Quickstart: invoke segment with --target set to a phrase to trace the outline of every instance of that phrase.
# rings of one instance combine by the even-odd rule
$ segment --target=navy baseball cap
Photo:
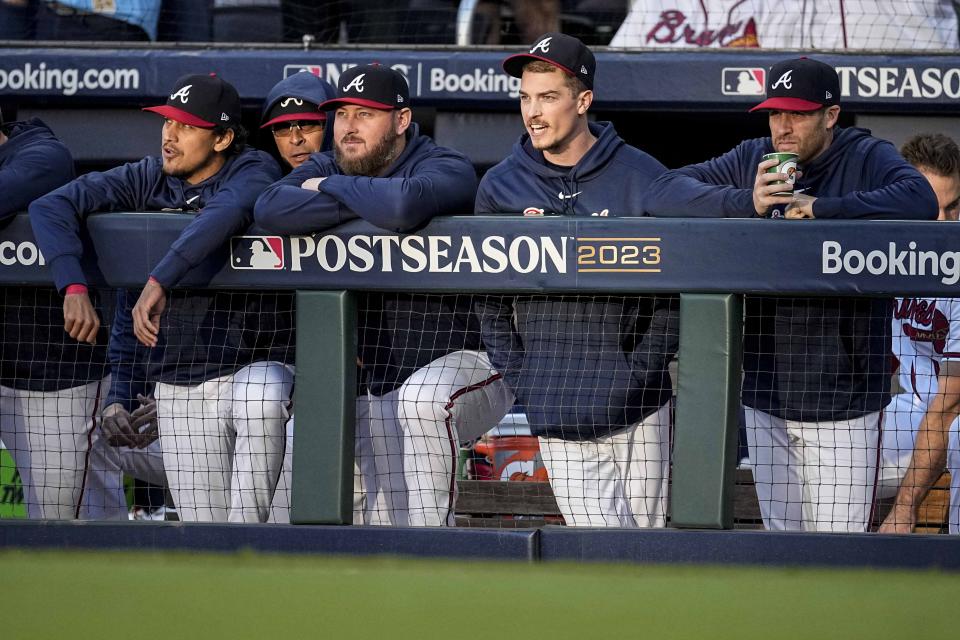
[[[766,110],[799,111],[797,112],[814,111],[827,106],[838,105],[840,101],[840,93],[839,76],[832,66],[809,58],[804,57],[778,63],[772,66],[767,76],[766,99],[749,111]]]
[[[231,84],[211,73],[206,75],[200,74],[183,76],[175,83],[174,88],[165,105],[145,108],[143,110],[157,113],[167,118],[189,125],[202,128],[213,128],[217,126],[229,126],[239,124],[241,119],[240,99],[237,91]]]
[[[337,97],[322,103],[320,109],[326,111],[335,109],[349,104],[369,107],[382,110],[391,110],[409,107],[409,90],[406,79],[401,73],[388,67],[377,64],[371,64],[352,68],[340,75],[337,91]]]
[[[596,70],[596,61],[593,52],[577,38],[560,33],[547,33],[540,37],[527,53],[513,55],[505,59],[502,64],[503,69],[510,75],[518,78],[522,77],[524,66],[531,61],[538,60],[552,64],[567,73],[580,79],[588,89],[592,89]]]
[[[327,119],[326,113],[320,110],[319,105],[305,99],[292,96],[284,96],[276,102],[267,114],[261,128],[265,128],[277,123],[289,121],[323,121]]]

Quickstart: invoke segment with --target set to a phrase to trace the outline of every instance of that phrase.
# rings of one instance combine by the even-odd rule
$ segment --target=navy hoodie
[[[784,419],[817,422],[851,419],[881,410],[889,401],[889,383],[892,363],[890,325],[892,302],[889,298],[835,297],[800,298],[772,297],[746,297],[743,404]],[[817,198],[813,206],[815,218],[933,220],[938,212],[936,197],[926,179],[902,158],[891,143],[872,137],[869,131],[859,128],[835,129],[834,141],[825,152],[799,169],[804,173],[794,186]],[[763,155],[773,151],[770,138],[746,140],[729,152],[709,161],[668,172],[653,185],[648,203],[651,215],[697,217],[754,217],[752,191],[757,169]]]
[[[183,180],[163,174],[161,158],[150,157],[103,172],[89,173],[34,202],[30,208],[31,225],[51,268],[58,290],[72,283],[87,283],[79,263],[82,250],[79,233],[82,220],[91,213],[113,211],[172,211],[197,214],[150,274],[165,288],[174,287],[188,271],[226,243],[231,236],[249,225],[254,201],[261,191],[280,176],[279,166],[268,154],[246,147],[241,153],[230,156],[218,173],[193,186]],[[245,315],[255,311],[256,294],[243,292],[181,291],[169,291],[167,309],[161,318],[160,343],[150,354],[150,373],[142,379],[181,385],[194,385],[234,372],[253,361],[253,351],[247,343],[244,328]],[[111,356],[136,352],[130,311],[140,292],[128,291],[119,293],[111,344]],[[130,382],[115,374],[108,402],[131,401]]]
[[[257,224],[271,233],[300,234],[323,232],[345,222],[361,218],[380,228],[400,232],[414,230],[438,215],[466,215],[471,211],[476,190],[476,176],[470,161],[459,152],[436,145],[430,138],[420,135],[416,123],[407,132],[405,149],[380,177],[344,176],[330,152],[316,154],[286,177],[266,190],[257,201],[255,215]],[[398,388],[415,370],[452,351],[479,348],[479,328],[471,312],[469,296],[369,293],[359,299],[359,340],[364,382],[372,394],[380,396]],[[299,187],[305,179],[326,176],[318,192]]]
[[[269,92],[263,107],[261,121],[265,121],[268,113],[281,99],[288,97],[303,99],[318,105],[336,97],[336,89],[326,81],[311,73],[302,71],[294,74],[277,83]],[[327,112],[327,118],[322,145],[322,150],[327,150],[331,148],[333,136],[333,112]]]
[[[73,341],[63,330],[63,299],[55,289],[48,287],[3,287],[0,291],[0,384],[17,389],[46,392],[62,390],[104,378],[106,366],[106,334],[103,328],[94,346]],[[68,149],[41,120],[35,118],[27,121],[7,123],[2,130],[9,138],[0,148],[0,221],[26,209],[33,200],[74,179],[73,159]],[[91,301],[100,310],[98,297],[94,294]]]
[[[554,296],[487,297],[476,304],[484,341],[493,366],[502,374],[526,412],[534,435],[575,440],[603,437],[623,429],[654,413],[672,397],[672,384],[667,368],[678,347],[678,314],[676,297]],[[542,153],[534,149],[525,133],[514,146],[512,155],[491,169],[481,182],[476,201],[476,214],[518,213],[530,207],[552,213],[586,216],[644,216],[646,189],[666,169],[648,154],[625,144],[610,123],[590,123],[590,130],[598,139],[581,160],[567,171],[546,164]]]
[[[295,292],[260,292],[260,312],[257,316],[257,328],[250,333],[257,349],[256,360],[261,361],[274,361],[295,364]],[[262,111],[261,121],[265,121],[270,110],[282,99],[289,97],[305,100],[318,105],[336,96],[336,89],[324,80],[308,72],[303,71],[294,74],[277,83],[269,92]],[[327,119],[320,151],[330,150],[333,138],[333,112],[327,112]],[[257,236],[260,231],[259,227],[255,227],[247,232]],[[289,168],[281,159],[282,167],[286,172]]]

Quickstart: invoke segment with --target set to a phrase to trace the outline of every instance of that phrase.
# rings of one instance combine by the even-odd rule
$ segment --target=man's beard
[[[352,158],[346,157],[342,152],[339,144],[334,148],[335,161],[345,175],[356,176],[367,176],[374,177],[380,175],[396,158],[397,141],[398,137],[391,132],[387,132],[368,153]]]

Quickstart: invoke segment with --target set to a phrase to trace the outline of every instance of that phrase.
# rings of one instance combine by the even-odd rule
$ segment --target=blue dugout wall
[[[520,81],[505,74],[499,65],[506,53],[475,48],[433,47],[324,48],[307,50],[290,45],[265,48],[229,49],[183,45],[171,48],[79,44],[76,48],[45,46],[52,43],[22,42],[0,47],[0,95],[21,102],[77,106],[79,99],[88,104],[134,104],[163,97],[178,77],[187,73],[215,71],[235,84],[244,100],[259,105],[276,82],[298,71],[310,71],[336,84],[341,72],[354,65],[378,61],[399,69],[409,80],[414,106],[457,107],[486,110],[513,109]],[[762,94],[766,70],[776,61],[799,54],[773,50],[645,51],[604,51],[599,47],[595,109],[680,109],[745,112]],[[956,113],[960,89],[960,55],[924,55],[822,52],[815,56],[838,68],[844,107],[859,111]],[[750,81],[742,81],[744,71]]]

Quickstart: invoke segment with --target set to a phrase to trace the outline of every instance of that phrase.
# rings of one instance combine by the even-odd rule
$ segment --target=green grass
[[[960,574],[929,572],[612,565],[537,564],[260,555],[248,553],[234,555],[7,551],[0,553],[0,638],[134,639],[239,638],[385,638],[503,639],[684,638],[704,639],[731,638],[787,639],[952,637],[958,625],[952,608],[960,591]]]

